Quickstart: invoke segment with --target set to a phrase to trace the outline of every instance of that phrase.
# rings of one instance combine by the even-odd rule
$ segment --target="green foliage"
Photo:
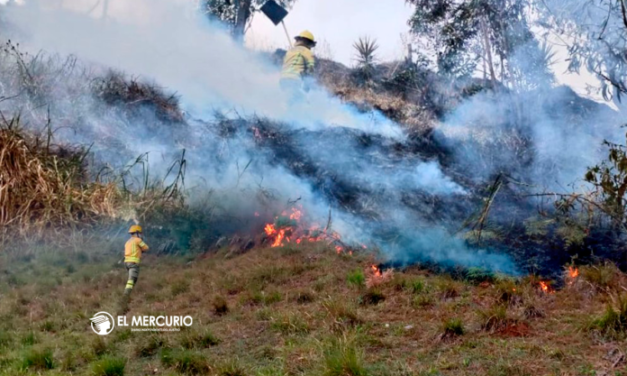
[[[124,372],[126,364],[126,360],[121,357],[115,357],[107,356],[95,362],[91,366],[91,376],[124,376]]]
[[[355,56],[355,60],[357,64],[357,75],[360,81],[370,81],[373,77],[375,73],[376,52],[379,47],[376,40],[366,36],[367,37],[361,37],[352,45],[356,52]]]
[[[29,369],[46,370],[53,369],[55,365],[53,355],[52,349],[48,348],[30,348],[24,352],[22,359],[22,369]]]
[[[37,343],[38,341],[38,339],[34,332],[30,331],[23,337],[21,341],[23,345],[27,346],[31,346]]]
[[[231,26],[238,37],[242,37],[245,30],[249,25],[252,20],[254,14],[267,0],[243,0],[239,1],[225,0],[203,0],[203,10],[208,15],[216,18]],[[275,0],[284,7],[287,8],[296,0]],[[238,8],[238,3],[241,8]],[[237,35],[241,33],[242,35]]]
[[[347,280],[348,283],[357,287],[361,287],[365,286],[365,277],[364,273],[360,268],[348,273]]]
[[[612,219],[615,226],[623,229],[627,228],[627,224],[625,221],[625,214],[626,206],[625,195],[627,192],[627,147],[611,143],[606,141],[604,144],[608,147],[608,159],[593,167],[589,168],[585,176],[585,180],[595,186],[602,195],[602,211]]]
[[[497,77],[497,69],[504,69],[500,78],[508,77],[510,82],[515,81],[517,86],[533,87],[552,81],[552,75],[547,65],[551,63],[553,54],[546,46],[541,46],[535,38],[528,21],[532,5],[530,1],[522,0],[484,0],[470,1],[442,0],[438,1],[420,0],[409,0],[415,7],[414,13],[409,22],[413,32],[435,49],[439,72],[455,77],[471,77],[480,61],[494,81]]]
[[[466,270],[466,280],[474,284],[479,284],[483,282],[490,282],[494,281],[495,277],[493,273],[488,270],[481,268],[473,267]]]

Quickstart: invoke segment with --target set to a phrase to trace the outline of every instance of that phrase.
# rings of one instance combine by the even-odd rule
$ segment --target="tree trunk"
[[[236,19],[235,24],[233,30],[233,36],[238,40],[243,41],[245,32],[246,26],[252,14],[252,0],[235,0],[236,14]]]
[[[488,59],[488,66],[490,73],[491,78],[493,87],[497,86],[496,85],[496,75],[494,69],[493,59],[492,55],[491,46],[489,39],[487,27],[484,17],[481,17],[480,20],[482,36],[483,36],[484,48],[486,52]]]

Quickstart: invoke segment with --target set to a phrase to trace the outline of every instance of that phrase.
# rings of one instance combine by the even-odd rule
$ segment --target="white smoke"
[[[362,114],[319,88],[309,93],[307,103],[291,105],[285,93],[279,89],[279,71],[259,56],[235,43],[221,27],[196,14],[180,1],[157,0],[111,1],[124,9],[123,16],[103,21],[72,10],[46,7],[43,1],[31,0],[22,5],[5,8],[7,18],[19,31],[18,38],[31,51],[43,50],[64,55],[73,54],[103,70],[111,67],[155,82],[177,92],[190,118],[212,120],[215,109],[234,112],[244,117],[265,117],[293,129],[317,130],[327,127],[340,127],[358,130],[371,137],[391,138],[396,141],[405,139],[400,127],[378,113]],[[393,224],[403,223],[402,229],[411,240],[390,253],[391,258],[409,262],[421,256],[444,263],[472,265],[513,272],[514,268],[505,256],[477,258],[474,252],[439,228],[431,226],[407,226],[425,220],[422,216],[403,206],[403,191],[420,190],[432,196],[466,195],[465,190],[444,174],[436,162],[419,163],[415,166],[397,165],[398,170],[373,166],[376,152],[367,158],[356,145],[340,144],[331,151],[317,150],[305,140],[298,140],[305,145],[305,155],[318,157],[334,168],[336,173],[349,175],[362,186],[388,198],[389,207],[375,208]],[[188,155],[193,185],[204,181],[212,189],[218,188],[217,196],[225,211],[251,214],[258,204],[255,193],[261,189],[292,200],[300,197],[313,217],[324,218],[329,205],[308,181],[293,175],[280,166],[271,165],[249,140],[239,138],[229,141],[218,141],[197,121],[190,121],[192,137],[198,147]],[[84,98],[79,101],[69,100],[51,105],[65,108],[65,113],[83,115],[83,128],[75,130],[74,139],[88,143],[111,139],[137,154],[150,153],[151,162],[162,170],[167,159],[177,152],[170,141],[177,136],[176,128],[168,133],[150,128],[153,119],[148,113],[141,123],[130,123],[116,112],[104,109]],[[348,210],[338,210],[333,219],[333,228],[350,237],[373,240],[372,230]],[[75,83],[59,83],[66,98],[74,98]],[[114,160],[117,156],[107,145],[99,154]],[[361,208],[369,205],[368,199],[359,197]],[[154,132],[164,132],[156,138]],[[385,252],[388,245],[381,244]]]
[[[27,45],[33,50],[44,49],[49,52],[72,54],[101,65],[119,69],[130,74],[156,80],[160,85],[177,90],[181,95],[186,109],[197,115],[208,115],[215,107],[234,108],[244,115],[264,116],[300,127],[318,129],[323,126],[338,125],[401,138],[402,133],[399,127],[381,116],[360,115],[319,88],[309,94],[307,102],[290,106],[287,96],[279,87],[279,72],[256,54],[241,47],[216,23],[210,23],[205,17],[190,10],[190,3],[170,0],[138,0],[124,5],[124,17],[109,19],[105,22],[68,9],[46,9],[39,0],[31,0],[24,5],[7,8],[7,17],[27,38]]]

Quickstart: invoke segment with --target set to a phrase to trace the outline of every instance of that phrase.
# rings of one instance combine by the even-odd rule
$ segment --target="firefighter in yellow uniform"
[[[315,63],[315,58],[311,49],[316,46],[316,42],[312,33],[308,31],[304,31],[295,38],[296,42],[294,47],[287,52],[284,59],[280,84],[282,89],[286,91],[295,99],[303,96],[303,90],[308,91],[308,86],[306,82],[314,73]]]
[[[137,281],[139,273],[139,265],[142,253],[147,251],[149,248],[147,244],[142,240],[142,230],[141,226],[135,225],[130,227],[129,233],[131,234],[131,238],[125,243],[125,258],[124,260],[125,266],[128,272],[128,279],[124,293],[125,296],[130,296],[130,294]]]

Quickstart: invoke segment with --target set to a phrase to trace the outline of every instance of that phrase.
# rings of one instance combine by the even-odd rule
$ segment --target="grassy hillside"
[[[380,276],[372,268],[376,258],[367,254],[341,254],[321,244],[256,249],[242,255],[226,258],[227,251],[198,257],[176,258],[146,255],[128,315],[192,315],[195,325],[180,332],[135,332],[117,327],[109,336],[99,337],[91,331],[89,318],[99,311],[115,312],[127,277],[118,257],[121,242],[73,250],[43,252],[17,258],[3,256],[0,273],[0,375],[181,375],[185,374],[244,375],[625,375],[626,359],[627,302],[619,298],[627,286],[626,277],[611,265],[581,267],[576,278],[566,273],[564,281],[547,281],[548,291],[543,291],[541,281],[529,276],[518,280],[470,273],[470,279],[460,280],[416,267],[403,271],[384,271]],[[554,290],[551,284],[564,284],[562,289]]]

